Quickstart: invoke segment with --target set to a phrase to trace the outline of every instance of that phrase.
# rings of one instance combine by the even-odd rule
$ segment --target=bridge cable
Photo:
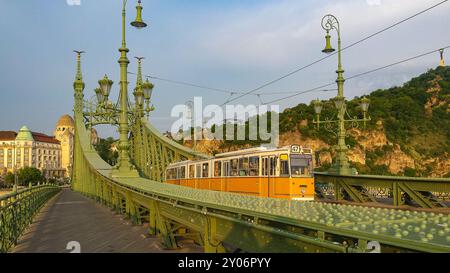
[[[381,70],[400,64],[419,58],[429,55],[433,53],[439,52],[439,50],[444,49],[450,48],[450,45],[445,47],[434,50],[424,53],[393,63],[377,68],[361,73],[352,76],[348,78],[346,78],[346,81],[366,75]],[[337,83],[336,82],[332,82],[332,83],[327,84],[314,88],[303,91],[296,94],[295,94],[278,99],[270,101],[265,104],[266,105],[281,101],[287,99],[295,97],[302,94],[310,92],[317,91],[317,89],[321,89]]]
[[[295,70],[278,78],[264,84],[237,97],[221,105],[224,106],[225,104],[233,101],[255,92],[268,86],[273,84],[301,71],[327,59],[339,52],[337,51],[324,57],[309,64]],[[444,0],[415,14],[404,19],[398,22],[372,34],[341,49],[341,52],[354,46],[367,40],[384,32],[397,26],[418,16],[447,2],[449,0]]]
[[[224,93],[232,95],[240,94],[244,94],[244,92],[229,91],[224,89],[217,88],[205,86],[200,84],[193,83],[176,80],[154,76],[148,75],[142,75],[145,77],[151,79],[162,81],[179,85],[183,85],[213,91]],[[274,92],[254,93],[250,95],[259,96],[275,95],[282,94],[291,94],[298,93],[298,91],[286,91],[282,92]],[[128,72],[128,74],[133,75],[137,75],[136,73],[132,72]],[[338,89],[331,89],[329,90],[322,90],[325,91],[335,91]]]

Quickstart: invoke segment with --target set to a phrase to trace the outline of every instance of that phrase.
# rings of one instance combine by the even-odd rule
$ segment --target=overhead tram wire
[[[225,104],[241,98],[251,94],[266,87],[282,80],[316,64],[325,60],[333,56],[338,53],[337,51],[324,57],[309,64],[295,70],[291,72],[276,79],[266,83],[235,98],[221,105],[224,106]],[[341,52],[356,45],[365,41],[386,31],[395,27],[420,15],[445,3],[450,0],[445,0],[436,4],[410,16],[398,22],[372,34],[345,47],[341,51]]]
[[[244,92],[231,91],[223,89],[205,86],[200,84],[193,83],[176,80],[147,75],[142,75],[146,78],[162,81],[174,84],[187,86],[207,90],[219,92],[229,94],[232,96],[238,94],[244,94]],[[273,92],[255,93],[251,95],[258,96],[274,95],[285,94],[291,94],[298,93],[298,91],[287,91],[283,92]],[[325,92],[328,91],[335,91],[338,89],[328,89],[324,90],[320,90]],[[136,73],[132,72],[128,72],[128,74],[133,75],[137,75]]]
[[[416,59],[432,54],[438,52],[442,49],[446,49],[450,48],[450,44],[449,46],[444,47],[424,53],[393,63],[374,69],[361,73],[357,74],[345,79],[347,81],[356,78],[385,69],[391,67],[410,61]],[[291,98],[292,98],[305,93],[316,91],[319,89],[323,88],[336,84],[335,82],[327,84],[318,87],[296,93],[296,94],[280,98],[280,99],[273,100],[266,103],[264,104],[266,105],[274,103]]]

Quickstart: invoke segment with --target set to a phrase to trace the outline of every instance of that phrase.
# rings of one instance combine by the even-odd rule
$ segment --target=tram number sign
[[[292,145],[291,148],[291,153],[301,153],[301,147],[297,145]]]

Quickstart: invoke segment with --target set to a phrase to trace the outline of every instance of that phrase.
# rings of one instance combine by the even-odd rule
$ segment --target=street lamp
[[[113,84],[113,81],[109,79],[107,75],[105,75],[104,78],[98,81],[100,87],[99,89],[101,92],[103,100],[99,101],[99,103],[104,102],[102,101],[107,101],[110,94],[111,89]]]
[[[366,98],[362,98],[360,106],[364,116],[361,120],[355,117],[346,119],[346,116],[351,117],[348,113],[344,93],[344,84],[345,80],[343,76],[344,71],[342,66],[341,49],[341,43],[340,26],[339,22],[335,16],[329,14],[323,17],[322,22],[322,27],[326,32],[326,44],[322,52],[329,54],[335,51],[331,44],[331,40],[330,31],[336,30],[338,37],[338,68],[336,72],[338,76],[336,81],[338,88],[337,96],[333,99],[332,99],[337,111],[337,120],[330,120],[328,119],[321,121],[320,116],[323,105],[318,99],[312,102],[316,114],[316,118],[313,122],[319,128],[320,124],[324,123],[329,131],[332,124],[337,124],[338,130],[338,143],[335,148],[337,153],[335,162],[328,171],[330,173],[345,175],[349,175],[356,174],[356,170],[349,167],[347,154],[348,148],[345,142],[346,132],[346,123],[350,123],[354,126],[357,126],[358,122],[364,122],[364,124],[371,119],[366,117],[369,105],[369,100]]]
[[[135,21],[132,22],[131,25],[139,29],[142,28],[146,27],[147,25],[142,19],[142,11],[143,7],[141,5],[141,0],[139,0],[138,3],[138,5],[136,7],[137,11],[137,15]]]
[[[130,131],[129,126],[129,122],[137,118],[141,118],[145,93],[145,89],[146,85],[142,83],[142,80],[138,81],[134,92],[136,104],[135,112],[131,108],[128,98],[128,66],[130,62],[127,57],[128,49],[126,43],[126,10],[127,0],[122,0],[123,4],[122,13],[122,43],[119,49],[120,57],[118,61],[120,66],[120,80],[119,84],[120,92],[117,104],[110,103],[109,97],[113,82],[106,76],[98,82],[100,87],[94,90],[98,102],[96,106],[85,112],[83,108],[83,94],[84,84],[82,81],[80,58],[82,51],[75,51],[78,55],[77,74],[74,84],[75,94],[75,111],[82,112],[85,117],[89,117],[89,126],[93,126],[103,124],[118,125],[120,134],[118,147],[119,153],[119,159],[115,167],[112,172],[112,177],[139,177],[139,174],[130,160],[129,150],[130,146],[128,139]],[[138,0],[136,9],[137,13],[136,19],[130,25],[140,29],[148,26],[142,19],[142,9],[141,0]]]
[[[140,117],[143,112],[143,111],[144,92],[142,88],[143,83],[142,78],[142,61],[145,57],[135,57],[138,61],[138,69],[136,86],[134,90],[133,94],[135,98],[136,105],[135,108],[137,116]]]
[[[144,93],[144,98],[146,103],[146,107],[145,109],[147,116],[148,119],[151,111],[154,111],[154,106],[150,106],[150,102],[153,91],[154,85],[150,82],[149,82],[148,78],[147,78],[145,83],[142,84],[142,88]]]

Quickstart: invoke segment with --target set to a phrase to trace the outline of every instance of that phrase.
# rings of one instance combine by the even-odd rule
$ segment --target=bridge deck
[[[116,214],[106,207],[96,203],[78,193],[73,192],[69,189],[65,189],[46,204],[35,218],[33,223],[22,235],[17,245],[11,252],[40,253],[66,253],[72,250],[66,250],[67,243],[71,241],[80,242],[81,252],[94,253],[129,252],[136,253],[159,252],[201,252],[202,248],[188,243],[182,249],[174,251],[164,250],[160,244],[160,238],[149,236],[145,227],[133,225],[121,216]]]

